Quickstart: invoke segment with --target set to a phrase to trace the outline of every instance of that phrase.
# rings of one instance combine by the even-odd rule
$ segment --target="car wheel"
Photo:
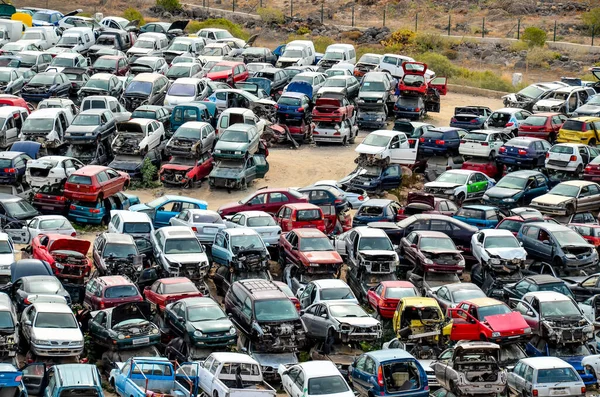
[[[352,135],[352,133],[350,133],[350,138],[348,142],[351,144],[354,144],[355,142],[355,140],[358,134],[358,130],[355,135]]]
[[[347,137],[344,137],[342,143],[343,146],[347,146],[348,142],[347,141]]]
[[[579,165],[578,165],[575,171],[575,175],[576,179],[580,179],[582,175],[583,169],[583,165],[581,164]]]
[[[494,150],[492,150],[489,154],[489,160],[494,160],[496,156],[496,154]]]
[[[461,207],[465,199],[465,197],[464,193],[459,193],[456,198],[455,203],[456,201],[457,206]]]
[[[575,209],[573,205],[574,204],[568,204],[566,207],[566,215],[569,216],[573,215],[575,213]]]
[[[241,184],[240,186],[241,190],[246,190],[247,188],[247,184],[246,179],[242,179]]]

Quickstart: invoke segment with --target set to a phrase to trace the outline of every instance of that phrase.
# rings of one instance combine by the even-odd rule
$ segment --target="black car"
[[[43,72],[35,75],[21,90],[21,95],[26,101],[33,102],[37,102],[52,97],[68,97],[72,86],[71,82],[65,73]]]
[[[66,142],[79,143],[90,143],[100,141],[109,137],[116,132],[116,121],[111,111],[106,109],[89,109],[81,112],[74,118],[71,124],[66,130],[64,138]]]
[[[72,302],[69,293],[64,289],[60,281],[55,276],[43,275],[35,275],[31,276],[22,277],[14,282],[12,286],[12,299],[16,306],[18,313],[22,311],[29,305],[35,302],[37,297],[44,296],[55,295],[64,297],[68,305]]]
[[[0,224],[6,231],[6,227],[16,223],[23,222],[39,215],[37,210],[27,201],[20,197],[2,193],[0,193]]]
[[[25,82],[23,78],[19,76],[15,69],[6,67],[2,67],[0,70],[0,92],[7,94],[18,94]]]
[[[87,165],[107,165],[113,160],[113,156],[109,146],[103,142],[96,144],[77,144],[73,143],[69,146],[65,155],[71,157],[78,159]]]
[[[243,58],[245,64],[254,62],[275,64],[277,60],[277,56],[268,48],[260,47],[249,47],[244,49],[241,55]]]
[[[558,292],[570,297],[575,298],[565,281],[549,275],[541,274],[543,275],[535,275],[526,277],[522,280],[516,283],[507,285],[503,287],[505,298],[510,299],[512,298],[517,299],[521,299],[527,292],[548,291]]]
[[[143,179],[142,170],[145,160],[148,159],[152,165],[159,169],[161,164],[161,154],[159,149],[151,149],[145,156],[127,155],[123,155],[117,154],[108,166],[116,170],[128,173],[131,179]]]
[[[71,87],[69,91],[69,96],[75,97],[78,93],[81,88],[86,84],[89,79],[89,75],[86,69],[79,68],[66,68],[62,71],[67,77],[71,83]]]
[[[135,109],[132,113],[131,118],[140,118],[156,120],[162,123],[164,127],[165,131],[170,131],[170,121],[171,111],[166,107],[158,105],[144,105]]]
[[[568,283],[567,286],[571,290],[575,297],[576,301],[581,302],[595,295],[600,294],[600,273],[597,273],[589,276],[577,277],[573,277],[563,278],[564,281]]]
[[[308,197],[309,203],[319,206],[335,206],[337,211],[342,211],[349,207],[349,204],[346,198],[342,195],[338,189],[328,186],[323,185],[319,186],[310,186],[299,189],[297,191]]]
[[[96,73],[87,81],[79,91],[78,94],[79,99],[81,100],[85,97],[93,95],[107,95],[119,98],[123,92],[123,85],[116,75],[108,73]]]
[[[418,230],[425,230],[440,231],[448,235],[454,242],[458,249],[462,250],[464,254],[469,255],[470,253],[471,236],[479,230],[478,228],[451,217],[439,214],[416,214],[396,223],[380,222],[369,223],[368,227],[382,228],[390,238],[393,243],[399,245],[401,239],[413,231]]]
[[[154,73],[141,73],[136,75],[126,88],[124,94],[125,107],[128,111],[132,112],[140,106],[143,105],[162,105],[164,101],[167,92],[170,86],[170,82],[168,78],[162,75]]]
[[[244,333],[254,347],[255,351],[269,352],[273,353],[282,352],[295,352],[304,345],[306,338],[306,330],[294,304],[278,286],[268,280],[250,279],[234,282],[223,300],[225,310],[238,330]]]
[[[284,87],[288,84],[289,78],[287,74],[283,69],[275,68],[266,68],[261,70],[254,75],[253,78],[265,78],[271,81],[271,88],[270,92],[273,94],[280,93],[278,92],[283,91]]]

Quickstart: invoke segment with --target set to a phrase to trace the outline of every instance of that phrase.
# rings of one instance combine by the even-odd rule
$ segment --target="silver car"
[[[218,231],[227,227],[219,214],[215,211],[200,209],[185,209],[176,216],[171,218],[169,222],[171,226],[186,226],[191,228],[195,232],[196,236],[201,243],[207,245],[212,245],[215,237]]]
[[[380,339],[382,335],[382,327],[380,322],[369,315],[357,304],[353,302],[327,301],[312,304],[306,310],[301,312],[301,318],[305,325],[308,335],[314,338],[325,340],[332,338],[336,341],[344,343],[366,341],[375,341]]]
[[[537,396],[541,397],[558,396],[584,396],[586,388],[582,379],[572,365],[557,357],[532,357],[519,360],[512,373],[508,373],[508,396],[531,396],[531,390],[535,391]]]
[[[351,209],[357,209],[365,202],[369,200],[369,197],[366,191],[363,190],[362,192],[358,193],[346,191],[343,190],[338,182],[334,180],[321,180],[314,183],[314,186],[330,186],[334,188],[343,195],[344,198],[349,202]]]
[[[255,230],[261,237],[263,241],[271,246],[278,245],[279,243],[279,238],[281,234],[281,228],[275,221],[271,215],[262,211],[242,211],[231,217],[226,217],[225,223],[229,228],[244,227]]]

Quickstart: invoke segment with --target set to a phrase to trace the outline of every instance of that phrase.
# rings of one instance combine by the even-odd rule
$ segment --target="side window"
[[[533,368],[529,366],[528,365],[525,371],[525,375],[524,377],[527,382],[532,382],[533,378]]]
[[[249,318],[251,318],[252,314],[252,304],[250,298],[251,297],[246,297],[243,303],[242,312],[243,314]]]

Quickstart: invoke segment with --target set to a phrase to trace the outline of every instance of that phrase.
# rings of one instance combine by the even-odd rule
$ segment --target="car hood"
[[[209,73],[205,76],[208,78],[212,80],[219,79],[223,79],[228,77],[233,74],[231,70],[225,70],[227,71],[213,72]]]
[[[279,60],[277,61],[284,63],[292,62],[296,62],[300,60],[301,58],[282,57],[281,57],[277,59]]]
[[[562,105],[565,101],[564,100],[556,99],[545,99],[537,102],[536,101],[536,106],[541,107],[550,107]]]
[[[363,144],[360,144],[355,150],[355,152],[363,154],[377,154],[383,152],[385,149],[385,147],[367,145]]]
[[[600,113],[600,105],[597,105],[585,104],[576,109],[575,112],[579,114],[579,113],[586,114],[593,114]]]
[[[489,248],[485,250],[490,254],[494,256],[498,256],[503,259],[526,259],[527,252],[521,247],[517,248]]]
[[[222,332],[229,331],[232,326],[230,319],[225,318],[225,319],[206,321],[199,321],[190,323],[194,328],[198,330],[206,333],[217,332]]]
[[[346,323],[351,325],[360,327],[375,326],[379,324],[379,323],[380,322],[372,317],[369,316],[365,317],[336,317],[337,321],[341,323]]]
[[[486,316],[485,320],[489,325],[493,331],[500,332],[512,331],[517,329],[526,328],[530,327],[519,312],[511,312],[511,313]]]
[[[314,262],[321,264],[329,264],[342,263],[341,257],[339,255],[336,251],[312,251],[310,252],[304,252],[304,255],[309,261]]]
[[[143,164],[143,160],[141,158],[139,161],[129,160],[113,160],[109,165],[110,167],[118,170],[129,171],[135,171],[141,168]]]
[[[551,204],[557,204],[573,200],[573,199],[574,198],[557,195],[551,194],[545,194],[543,195],[538,197],[533,200],[534,203]]]
[[[131,47],[128,51],[127,49],[127,54],[147,54],[153,52],[151,51],[155,51],[153,49],[141,48],[135,47]]]
[[[120,323],[129,319],[139,319],[149,321],[151,321],[151,305],[147,302],[132,302],[128,303],[125,303],[111,309],[112,310],[111,323],[111,327],[115,328],[115,325],[119,325]]]
[[[366,92],[362,91],[363,92],[359,92],[358,98],[361,99],[372,98],[379,99],[383,99],[384,95],[385,97],[385,92],[378,92],[370,91]]]
[[[50,246],[50,252],[61,250],[65,250],[74,251],[78,252],[86,256],[88,252],[91,245],[90,241],[68,238],[54,240]]]
[[[516,189],[497,187],[492,187],[492,188],[486,191],[486,195],[490,197],[501,198],[506,198],[511,197],[521,192],[522,192],[522,190]]]
[[[240,150],[245,150],[245,149],[248,145],[248,143],[242,142],[227,142],[219,140],[215,146],[215,150],[229,150],[233,151]]]
[[[212,170],[209,176],[210,177],[218,178],[233,179],[238,179],[243,173],[243,169],[241,168],[226,168],[217,166],[217,167]]]
[[[83,342],[83,336],[79,328],[71,329],[59,328],[61,329],[53,328],[42,328],[34,327],[32,333],[32,338],[40,340],[60,341],[63,342],[67,341],[70,342]]]
[[[323,87],[318,90],[318,95],[321,95],[327,93],[338,93],[340,94],[345,92],[347,88],[343,87]]]
[[[173,263],[199,263],[203,261],[207,263],[207,258],[205,253],[198,254],[173,254],[165,255],[166,259]]]
[[[132,211],[137,212],[147,210],[153,210],[153,208],[152,208],[147,205],[142,203],[143,204],[136,204],[129,207],[129,210]]]
[[[433,181],[435,182],[429,182],[425,184],[424,185],[425,188],[455,188],[459,186],[460,186],[460,184],[445,182],[437,182]]]
[[[76,133],[82,132],[86,133],[89,132],[93,132],[100,128],[98,127],[100,126],[87,126],[71,125],[67,130],[68,133],[78,132]]]
[[[12,254],[0,254],[0,266],[7,265],[9,265],[15,262],[15,255],[11,253]]]

